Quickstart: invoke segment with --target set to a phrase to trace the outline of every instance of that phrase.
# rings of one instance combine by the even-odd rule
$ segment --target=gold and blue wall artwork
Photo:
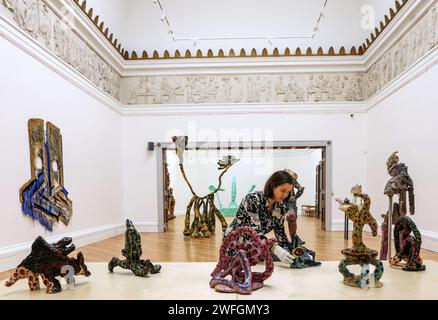
[[[30,216],[32,219],[37,220],[49,231],[53,231],[53,224],[60,221],[67,226],[72,216],[72,202],[68,197],[68,193],[64,186],[62,146],[62,137],[60,129],[48,121],[44,129],[44,120],[40,119],[30,119],[28,122],[28,129],[30,153],[30,157],[31,179],[22,186],[20,190],[20,201],[23,214]]]

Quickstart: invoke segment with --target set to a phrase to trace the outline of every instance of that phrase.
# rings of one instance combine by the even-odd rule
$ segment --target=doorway
[[[313,174],[312,183],[307,182],[307,193],[313,193],[313,197],[303,197],[302,202],[298,207],[299,213],[305,214],[303,205],[313,208],[312,216],[319,220],[323,231],[332,231],[330,197],[325,196],[331,193],[331,141],[276,141],[268,146],[261,143],[242,143],[230,142],[224,147],[224,143],[196,142],[189,143],[186,149],[186,154],[189,160],[190,155],[209,152],[213,153],[212,162],[219,160],[218,154],[230,154],[244,157],[249,151],[253,154],[258,152],[267,156],[282,154],[319,154],[319,159],[310,169]],[[157,186],[159,191],[157,195],[158,207],[158,215],[159,231],[166,232],[169,228],[170,207],[169,198],[169,187],[174,183],[185,190],[180,192],[189,192],[186,184],[181,180],[175,182],[175,172],[168,172],[177,170],[170,162],[176,159],[174,155],[175,151],[173,143],[156,143],[157,151]],[[174,190],[177,204],[173,206],[176,214],[183,214],[181,209],[185,208],[190,197],[186,195],[181,199],[188,199],[178,201],[178,191]],[[246,192],[249,180],[245,183],[242,175],[236,179],[242,182],[237,186],[240,194],[236,199],[238,205],[240,203],[242,192]],[[202,195],[207,194],[209,185],[214,185],[213,177],[202,183],[205,190],[194,191]],[[216,170],[215,166],[210,165],[193,167],[199,176],[203,176],[202,170],[207,167],[210,172]],[[226,191],[222,197],[222,203],[227,204],[226,196],[231,193],[231,181],[222,185]],[[255,190],[263,190],[261,179]],[[237,169],[237,163],[235,168],[231,168],[228,178],[234,178],[231,170]],[[188,176],[195,174],[186,169]],[[284,169],[289,166],[282,168],[280,164],[279,170]],[[181,175],[179,170],[177,174]]]

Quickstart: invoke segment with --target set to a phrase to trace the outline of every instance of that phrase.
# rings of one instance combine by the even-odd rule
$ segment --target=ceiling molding
[[[112,65],[117,72],[121,75],[123,73],[125,61],[116,48],[114,48],[105,36],[97,31],[94,23],[88,17],[84,15],[80,8],[76,4],[71,2],[71,0],[42,0],[48,5],[59,15],[63,12],[68,11],[69,13],[76,22],[69,25],[90,47],[94,47],[96,52],[99,52],[101,57],[108,63]]]
[[[423,0],[409,0],[400,10],[391,23],[379,36],[372,44],[363,56],[363,63],[365,72],[369,71],[372,65],[378,61],[382,55],[393,47],[411,28],[415,26],[420,19],[438,2],[438,0],[427,1]]]
[[[131,61],[126,61],[124,70],[121,75],[125,77],[154,76],[164,75],[215,74],[231,74],[238,73],[245,74],[268,73],[272,74],[322,72],[366,72],[363,62],[363,58],[359,56],[346,56],[344,57],[308,57],[304,59],[297,57],[287,57],[245,58],[205,59],[182,59]]]
[[[140,54],[135,51],[129,52],[124,48],[119,39],[115,39],[114,35],[96,13],[94,8],[87,8],[87,0],[72,0],[88,19],[101,33],[124,60],[130,61],[167,60],[196,59],[204,58],[213,59],[236,58],[297,57],[335,57],[358,56],[363,56],[367,51],[379,37],[382,32],[389,26],[394,19],[407,3],[414,0],[395,0],[393,8],[390,8],[388,13],[378,25],[368,38],[366,38],[362,44],[349,48],[341,47],[339,51],[335,51],[333,47],[327,48],[320,47],[315,51],[310,48],[287,48],[281,53],[278,48],[274,48],[272,54],[269,53],[267,47],[258,52],[254,47],[250,52],[246,52],[243,48],[230,49],[227,53],[220,49],[216,52],[210,49],[205,52],[199,49],[193,52],[187,49],[185,52],[176,51],[172,53],[166,49],[161,56],[157,50],[148,53],[144,49]]]
[[[415,64],[399,75],[389,83],[376,94],[368,99],[366,103],[366,113],[375,107],[381,102],[405,86],[413,81],[433,67],[438,64],[438,45],[437,45],[427,53]]]
[[[119,101],[115,99],[101,89],[70,65],[45,48],[37,41],[31,37],[14,24],[0,16],[0,36],[7,40],[56,73],[76,86],[81,90],[100,102],[113,111],[121,115],[123,114],[123,108]]]
[[[126,106],[114,99],[81,74],[65,61],[58,57],[14,23],[0,15],[0,35],[63,77],[77,86],[82,90],[95,98],[114,111],[124,116],[146,116],[169,115],[199,115],[239,113],[244,114],[267,114],[300,113],[304,114],[315,113],[365,113],[405,85],[409,83],[438,63],[438,45],[432,48],[404,72],[400,74],[371,98],[361,102],[344,102],[332,103],[316,102],[290,103],[232,104],[210,105],[206,104],[196,105],[150,105]],[[410,9],[415,14],[403,17],[408,22],[405,27],[414,25],[422,17],[424,12],[438,1],[421,1],[415,3],[424,3],[428,7],[414,7]],[[391,30],[396,34],[395,39],[400,30]],[[264,58],[268,60],[276,60],[273,58]]]
[[[171,116],[186,115],[211,115],[234,114],[316,114],[321,113],[328,114],[339,113],[343,114],[350,113],[364,113],[368,110],[366,102],[342,102],[334,103],[320,102],[314,103],[306,102],[298,103],[271,103],[217,104],[212,104],[192,105],[188,104],[180,105],[125,105],[122,107],[124,116],[139,116],[143,115],[154,116],[173,115]]]

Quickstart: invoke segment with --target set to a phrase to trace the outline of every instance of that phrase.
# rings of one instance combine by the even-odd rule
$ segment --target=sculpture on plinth
[[[264,285],[264,281],[270,277],[274,270],[274,265],[272,257],[270,253],[270,248],[277,242],[275,238],[267,239],[262,240],[251,227],[239,227],[228,235],[224,240],[221,247],[219,255],[219,261],[215,269],[211,274],[210,287],[215,288],[216,291],[228,293],[250,294],[254,290],[261,289]],[[265,262],[265,270],[262,272],[253,272],[250,268],[260,262]],[[231,275],[231,279],[226,278]]]
[[[115,267],[119,267],[130,270],[137,276],[142,277],[146,277],[150,274],[155,274],[160,272],[161,266],[157,264],[155,266],[149,259],[145,260],[141,260],[142,253],[141,238],[135,227],[131,221],[128,218],[126,221],[125,246],[122,250],[122,254],[125,258],[123,261],[114,256],[108,264],[108,270],[112,273]]]
[[[391,266],[401,267],[403,271],[425,271],[427,266],[423,265],[423,261],[420,256],[420,254],[422,239],[421,234],[413,221],[408,216],[404,215],[399,217],[394,229],[394,240],[396,251],[396,255],[391,258],[389,262]]]
[[[292,253],[298,249],[302,251],[302,254],[296,256],[295,261],[289,266],[293,269],[301,269],[309,267],[321,266],[321,262],[315,261],[316,253],[308,248],[304,247],[305,242],[298,236],[297,231],[297,221],[298,213],[297,202],[298,198],[302,196],[305,188],[298,181],[298,174],[289,169],[284,170],[291,175],[294,182],[291,196],[289,200],[286,204],[289,213],[287,217],[288,227],[290,237],[291,241]]]
[[[85,264],[83,255],[80,251],[75,259],[67,255],[75,250],[75,246],[72,242],[72,239],[66,237],[53,244],[48,244],[40,235],[33,243],[31,247],[31,252],[15,269],[5,284],[5,286],[10,287],[18,281],[22,279],[27,279],[30,290],[33,291],[40,290],[40,286],[39,277],[41,277],[46,288],[46,293],[51,294],[61,292],[62,288],[60,282],[55,278],[58,276],[64,277],[69,285],[74,285],[75,280],[74,275],[83,275],[88,278],[91,274]]]
[[[384,271],[383,264],[377,257],[378,253],[377,251],[366,247],[362,240],[362,234],[364,226],[368,224],[371,228],[373,237],[377,236],[378,224],[369,211],[371,202],[370,197],[366,194],[354,192],[354,197],[358,197],[362,199],[362,205],[357,205],[353,203],[348,199],[343,200],[335,199],[340,205],[339,209],[347,214],[348,219],[354,222],[354,226],[352,238],[354,247],[345,249],[341,251],[345,258],[340,261],[338,268],[344,279],[344,284],[351,286],[363,288],[374,287],[378,288],[384,286],[380,281]],[[361,265],[361,275],[355,275],[349,271],[347,267],[351,265]],[[369,265],[374,265],[375,269],[374,273],[370,273]]]
[[[408,173],[408,167],[403,163],[399,162],[398,152],[394,152],[387,160],[387,170],[391,177],[387,183],[384,190],[384,194],[388,196],[389,202],[389,209],[386,215],[381,215],[384,219],[382,226],[382,239],[380,257],[381,260],[385,260],[389,257],[391,257],[391,246],[390,246],[392,234],[391,230],[393,225],[397,224],[400,217],[407,214],[407,209],[408,195],[409,197],[409,211],[411,215],[415,215],[415,206],[414,185],[412,180]],[[398,196],[398,202],[394,202],[394,196]]]
[[[194,238],[209,238],[215,230],[215,217],[217,216],[221,223],[223,232],[227,229],[228,225],[225,219],[221,213],[216,207],[214,203],[214,195],[221,189],[222,177],[229,169],[233,165],[240,160],[230,155],[224,157],[218,161],[218,170],[222,171],[219,176],[218,186],[211,192],[204,196],[198,196],[194,191],[189,181],[186,176],[183,163],[183,154],[188,142],[188,136],[175,136],[172,139],[176,147],[176,152],[179,159],[179,167],[184,179],[188,185],[193,196],[192,197],[187,207],[185,218],[184,236],[191,236]],[[193,208],[194,218],[192,223],[190,225],[190,216]]]

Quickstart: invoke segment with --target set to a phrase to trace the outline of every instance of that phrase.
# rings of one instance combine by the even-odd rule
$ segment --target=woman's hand
[[[290,265],[291,264],[294,262],[294,257],[286,250],[280,246],[279,245],[275,245],[274,247],[273,245],[272,251],[282,262]]]

